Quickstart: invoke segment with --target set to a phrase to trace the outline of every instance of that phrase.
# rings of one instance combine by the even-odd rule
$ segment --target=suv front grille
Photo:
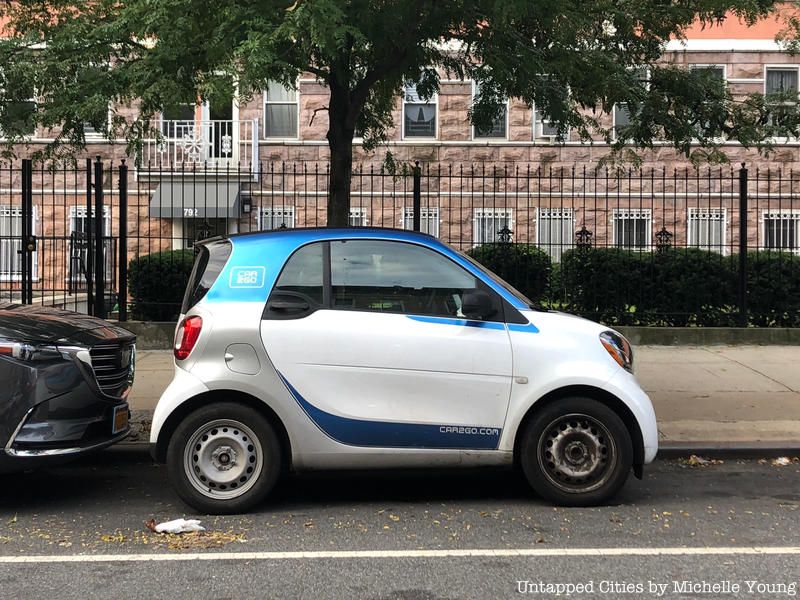
[[[92,347],[90,351],[93,369],[98,386],[107,395],[118,397],[122,396],[129,386],[132,373],[133,349],[133,343],[119,343],[117,344],[105,344]]]

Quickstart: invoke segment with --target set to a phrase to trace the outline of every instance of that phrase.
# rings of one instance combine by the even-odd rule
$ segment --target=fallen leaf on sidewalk
[[[724,461],[717,459],[710,459],[699,456],[693,454],[687,458],[683,458],[679,460],[679,464],[683,466],[694,467],[705,467],[713,465],[719,465],[724,464]]]
[[[771,465],[775,467],[779,467],[788,466],[794,463],[800,462],[800,461],[797,457],[791,458],[785,456],[776,458],[771,461]]]

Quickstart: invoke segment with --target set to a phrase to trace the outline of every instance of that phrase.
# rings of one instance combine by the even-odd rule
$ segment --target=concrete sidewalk
[[[639,346],[635,348],[637,377],[653,401],[658,419],[661,438],[664,442],[689,445],[696,442],[706,446],[716,444],[742,445],[764,443],[775,446],[800,444],[800,346]],[[139,423],[147,423],[162,391],[171,380],[173,371],[172,354],[168,351],[140,351],[137,355],[136,381],[129,400],[134,420]]]

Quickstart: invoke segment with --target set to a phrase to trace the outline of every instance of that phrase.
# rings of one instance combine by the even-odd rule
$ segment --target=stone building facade
[[[400,163],[422,165],[422,229],[464,248],[496,240],[506,230],[515,242],[538,244],[556,260],[577,242],[577,233],[589,231],[593,244],[653,250],[665,230],[671,244],[714,249],[725,255],[739,247],[738,164],[746,163],[752,180],[759,171],[747,231],[749,247],[798,251],[800,247],[800,187],[800,141],[779,139],[769,157],[731,142],[722,145],[733,166],[695,169],[666,142],[642,153],[644,167],[635,173],[609,176],[594,170],[610,150],[604,141],[582,142],[572,132],[560,141],[544,116],[515,98],[508,101],[504,115],[489,132],[476,131],[467,118],[476,93],[474,82],[443,79],[436,98],[420,100],[412,87],[398,100],[388,143],[367,154],[356,140],[351,224],[409,227],[413,220],[411,175],[378,175],[387,150]],[[129,166],[128,257],[187,246],[202,236],[288,226],[325,225],[327,89],[311,76],[301,77],[295,91],[273,86],[249,99],[220,106],[191,106],[159,118],[160,139],[145,140],[139,159],[127,156],[124,142],[113,143],[98,134],[87,136],[87,155],[103,159],[108,203],[102,218],[110,271],[115,269],[119,228],[117,167],[126,159]],[[730,19],[720,26],[689,31],[687,40],[668,43],[662,61],[691,68],[711,69],[726,81],[734,96],[799,87],[800,59],[783,51],[774,40],[778,25],[768,21],[747,28]],[[87,228],[94,228],[93,213],[86,205],[87,179],[83,164],[52,173],[43,168],[34,179],[34,232],[40,240],[36,258],[36,277],[43,290],[59,290],[72,280],[80,281],[85,252],[79,248]],[[20,268],[20,172],[14,163],[0,168],[0,284],[12,289]],[[610,127],[626,117],[622,106],[601,118]],[[28,146],[48,143],[47,133],[33,131]]]

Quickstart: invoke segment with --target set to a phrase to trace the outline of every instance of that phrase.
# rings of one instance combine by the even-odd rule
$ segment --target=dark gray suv
[[[99,319],[63,310],[30,306],[0,305],[0,472],[25,470],[103,448],[124,439],[129,434],[129,409],[126,399],[133,381],[135,365],[135,336],[126,330]]]

